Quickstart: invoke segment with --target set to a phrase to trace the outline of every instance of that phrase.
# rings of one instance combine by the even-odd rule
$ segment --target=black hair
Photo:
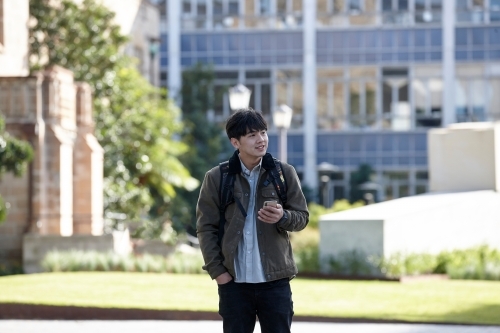
[[[261,112],[250,108],[245,109],[239,109],[228,118],[226,124],[226,133],[229,139],[234,138],[238,140],[243,136],[249,133],[257,131],[267,130],[267,123],[263,117]]]

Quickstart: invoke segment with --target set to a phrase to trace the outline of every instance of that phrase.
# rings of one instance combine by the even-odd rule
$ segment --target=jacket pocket
[[[261,190],[261,195],[264,199],[265,200],[273,200],[273,199],[278,201],[278,194],[273,185],[271,188],[265,188]]]

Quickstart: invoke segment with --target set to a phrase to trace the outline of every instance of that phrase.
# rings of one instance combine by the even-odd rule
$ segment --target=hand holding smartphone
[[[277,201],[273,201],[275,200],[271,201],[265,201],[264,203],[264,207],[268,206],[277,207]]]

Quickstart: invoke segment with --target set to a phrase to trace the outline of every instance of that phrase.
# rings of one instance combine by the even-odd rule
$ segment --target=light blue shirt
[[[242,171],[242,176],[247,179],[250,185],[249,202],[245,224],[243,230],[243,235],[237,247],[237,254],[235,257],[235,282],[248,283],[257,283],[266,282],[261,261],[257,235],[256,220],[256,211],[255,206],[257,185],[262,161],[251,171],[246,168],[240,160]]]

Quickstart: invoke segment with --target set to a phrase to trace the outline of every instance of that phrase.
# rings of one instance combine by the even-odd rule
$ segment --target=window
[[[360,12],[362,10],[361,5],[361,0],[348,0],[349,4],[349,7],[348,7],[350,11]]]
[[[385,11],[403,11],[408,10],[408,0],[382,0],[382,10]]]
[[[456,5],[456,16],[457,22],[470,22],[479,23],[484,20],[484,12],[483,12],[485,5],[484,0],[457,0]]]
[[[441,14],[442,8],[442,0],[415,0],[415,21],[418,23],[431,23],[440,22],[442,13]]]
[[[410,113],[411,113],[409,104],[408,91],[409,86],[408,77],[408,70],[404,68],[389,68],[383,70],[383,98],[384,128],[390,128],[397,131],[411,130]]]
[[[266,15],[267,15],[271,13],[271,7],[270,0],[260,0],[260,13]]]

